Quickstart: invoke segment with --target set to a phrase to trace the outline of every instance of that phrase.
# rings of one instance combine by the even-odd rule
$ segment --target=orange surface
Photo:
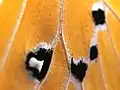
[[[6,48],[9,41],[7,40],[11,37],[12,31],[13,29],[17,21],[18,20],[16,20],[19,14],[19,11],[21,7],[22,1],[23,0],[16,0],[18,1],[14,0],[10,1],[12,0],[4,0],[2,4],[0,6],[0,39],[1,37],[0,42],[0,51],[1,49],[0,55],[0,59],[1,59],[5,49]]]
[[[57,29],[58,15],[58,0],[28,0],[24,15],[21,22],[17,33],[12,46],[10,50],[9,55],[5,64],[0,72],[0,90],[30,90],[34,88],[34,84],[33,81],[29,80],[27,73],[24,66],[24,59],[25,53],[28,48],[31,48],[42,41],[50,42],[54,37]],[[119,38],[120,40],[119,31],[120,28],[119,23],[120,23],[109,10],[107,18],[109,33],[107,31],[99,33],[98,39],[99,45],[98,43],[99,51],[99,59],[97,63],[90,63],[86,76],[84,80],[84,86],[85,90],[120,90],[120,70],[119,66],[120,62],[119,56],[120,52],[120,45]],[[79,56],[88,56],[88,49],[90,41],[92,34],[93,24],[91,16],[91,6],[97,0],[76,0],[78,1],[70,0],[65,0],[65,4],[64,7],[65,11],[64,16],[64,29],[65,39],[67,43],[67,46],[76,58]],[[68,76],[68,70],[65,55],[61,41],[59,41],[56,46],[52,60],[52,62],[48,76],[44,82],[41,87],[42,90],[63,90],[66,81]],[[3,4],[0,7],[0,37],[1,35],[0,44],[0,61],[4,56],[4,51],[8,44],[8,41],[12,34],[13,29],[15,26],[17,18],[19,15],[19,11],[21,7],[23,0],[4,0]],[[119,0],[106,0],[114,9],[119,16],[119,5],[117,7],[117,2],[119,3]],[[72,83],[70,83],[68,90],[74,90],[74,87]]]
[[[116,14],[120,17],[120,5],[119,7],[120,3],[120,0],[105,0],[107,3],[111,8],[112,9],[113,9]]]

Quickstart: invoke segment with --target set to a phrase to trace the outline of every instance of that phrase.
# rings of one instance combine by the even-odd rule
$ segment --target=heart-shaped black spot
[[[52,49],[39,48],[38,50],[38,47],[36,52],[33,52],[31,51],[27,54],[26,59],[25,65],[27,70],[32,72],[33,77],[37,79],[41,82],[45,77],[47,73],[51,62],[53,51]],[[44,61],[42,68],[40,72],[39,71],[36,67],[31,67],[29,64],[29,62],[32,57],[36,58],[37,60],[41,61],[45,60]]]
[[[71,72],[73,76],[81,82],[82,82],[86,74],[86,72],[88,67],[87,63],[84,63],[81,59],[78,64],[75,64],[72,58],[71,63]]]

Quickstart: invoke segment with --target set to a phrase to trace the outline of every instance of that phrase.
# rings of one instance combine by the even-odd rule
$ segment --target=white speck
[[[33,79],[35,83],[35,86],[33,90],[38,90],[38,89],[41,85],[40,86],[41,82],[39,80],[35,79]]]
[[[31,67],[36,67],[39,71],[40,72],[42,68],[44,61],[42,61],[44,60],[40,61],[35,58],[33,57],[31,58],[29,63]]]
[[[87,64],[87,59],[86,61],[84,57],[79,57],[77,60],[73,58],[73,62],[75,65],[79,65],[77,64],[80,63],[81,60],[82,62]]]
[[[106,5],[105,7],[104,5],[105,9],[107,15],[108,11],[110,11],[108,7]]]
[[[96,2],[98,3],[94,3],[92,7],[92,11],[98,11],[98,9],[100,9],[104,11],[104,6],[103,2]]]
[[[93,37],[92,38],[90,43],[90,47],[97,45],[97,33],[94,33]]]
[[[73,58],[73,62],[75,65],[79,65],[77,64],[81,61],[79,60],[77,60]]]
[[[84,63],[88,64],[88,61],[83,57],[82,57],[78,60],[80,60]]]
[[[42,60],[43,61],[38,61],[37,67],[39,71],[40,72],[42,68],[44,61]]]
[[[108,30],[107,29],[107,28],[106,24],[102,24],[104,25],[97,25],[95,26],[95,30],[102,31]]]
[[[105,4],[104,6],[104,2],[100,1],[95,3],[94,3],[92,7],[92,11],[98,11],[100,9],[104,11],[105,11],[106,15],[108,13],[109,9]]]
[[[36,58],[32,57],[29,62],[29,64],[31,67],[35,67],[37,62]]]
[[[36,46],[35,49],[36,50],[40,48],[45,48],[46,50],[51,49],[52,49],[52,45],[45,42],[42,42]]]

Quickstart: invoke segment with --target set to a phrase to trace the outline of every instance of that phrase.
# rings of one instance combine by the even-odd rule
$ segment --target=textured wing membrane
[[[35,46],[40,42],[43,41],[47,42],[51,41],[54,37],[56,33],[58,21],[58,10],[59,0],[28,0],[26,6],[24,13],[13,42],[11,47],[6,61],[3,67],[0,71],[0,90],[24,90],[33,89],[35,84],[28,77],[26,70],[24,66],[24,56],[28,49],[30,49]],[[83,86],[85,90],[120,90],[120,72],[119,68],[120,60],[119,54],[120,52],[120,45],[119,41],[120,37],[119,33],[120,25],[119,19],[120,15],[119,0],[105,0],[106,4],[111,8],[106,15],[106,18],[108,27],[106,31],[99,32],[98,37],[98,45],[99,57],[96,63],[94,62],[89,64],[87,72],[85,78],[83,82]],[[99,0],[65,0],[64,11],[65,9],[64,16],[64,32],[65,40],[70,51],[76,59],[80,56],[87,57],[88,59],[90,42],[92,36],[93,30],[93,21],[91,13],[91,9],[93,4]],[[48,74],[44,81],[40,87],[40,89],[45,90],[61,90],[65,88],[68,79],[69,73],[65,55],[64,48],[60,40],[57,44],[53,54],[52,63]],[[17,19],[20,13],[19,12],[21,8],[23,0],[3,0],[3,2],[0,6],[0,44],[0,64],[4,55],[4,54],[9,43],[9,38],[13,35],[13,31],[18,19]],[[72,82],[68,86],[68,90],[76,90]],[[113,9],[114,13],[111,11]],[[114,12],[116,15],[115,17]]]

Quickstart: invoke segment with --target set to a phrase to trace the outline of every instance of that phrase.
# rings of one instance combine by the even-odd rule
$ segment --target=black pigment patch
[[[86,74],[86,73],[88,66],[87,64],[80,60],[80,61],[77,65],[75,64],[74,63],[72,58],[71,63],[71,72],[73,76],[81,82],[82,82]]]
[[[31,52],[31,51],[27,54],[26,59],[26,63],[25,61],[26,68],[27,70],[32,72],[33,76],[34,77],[40,81],[41,82],[45,77],[47,73],[51,62],[53,51],[52,49],[47,50],[44,48],[40,48],[35,52]],[[34,57],[38,60],[41,61],[45,60],[44,61],[42,68],[40,72],[39,71],[36,67],[31,67],[29,64],[29,62],[32,57]]]
[[[98,56],[98,50],[97,45],[94,45],[90,47],[90,60],[95,60]]]
[[[99,11],[92,11],[92,15],[95,23],[95,25],[101,25],[99,24],[103,25],[105,22],[105,14],[103,10],[99,9],[97,10]]]

